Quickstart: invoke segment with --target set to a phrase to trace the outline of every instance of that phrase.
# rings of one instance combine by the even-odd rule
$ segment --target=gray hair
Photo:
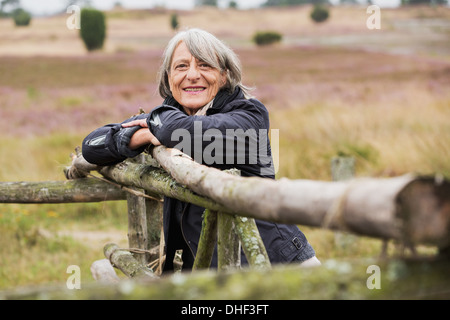
[[[191,53],[195,58],[208,64],[214,68],[227,73],[227,79],[226,84],[220,89],[226,89],[233,92],[237,86],[241,88],[246,98],[251,98],[250,89],[242,84],[242,71],[239,59],[234,51],[213,35],[203,30],[194,28],[178,33],[171,39],[166,48],[163,55],[163,61],[160,67],[158,77],[159,93],[164,98],[172,95],[169,84],[169,78],[172,60],[174,52],[180,42],[184,42]]]

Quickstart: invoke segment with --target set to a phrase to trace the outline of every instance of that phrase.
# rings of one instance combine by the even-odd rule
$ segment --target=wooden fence
[[[105,246],[104,251],[108,261],[120,269],[129,277],[157,277],[163,261],[161,230],[162,220],[162,196],[168,196],[206,208],[198,251],[194,265],[195,270],[209,267],[215,243],[218,249],[218,269],[223,270],[239,266],[240,244],[252,268],[270,269],[270,263],[253,219],[328,228],[384,239],[395,239],[408,245],[430,244],[438,247],[441,254],[448,255],[450,244],[450,181],[441,178],[416,176],[411,174],[392,178],[365,178],[330,181],[292,180],[284,178],[275,180],[252,177],[240,177],[235,171],[225,172],[198,164],[180,151],[161,146],[153,148],[151,156],[144,156],[107,167],[100,167],[87,163],[79,153],[73,155],[71,166],[64,170],[68,181],[32,182],[0,182],[0,203],[56,203],[128,200],[129,227],[128,234],[129,248],[119,248],[113,244]],[[111,278],[111,273],[105,270],[111,267],[100,262],[93,264],[94,277],[101,279]]]
[[[450,182],[442,178],[417,176],[410,174],[392,178],[364,178],[333,181],[292,180],[284,178],[277,180],[265,179],[257,177],[242,177],[198,164],[189,157],[178,150],[161,146],[153,149],[152,156],[153,164],[143,164],[124,162],[115,166],[98,168],[89,164],[80,156],[74,158],[73,165],[68,171],[68,176],[76,177],[74,167],[79,173],[95,169],[106,178],[123,186],[138,188],[157,198],[162,195],[172,197],[204,207],[210,210],[249,218],[253,218],[278,222],[330,228],[385,239],[393,239],[412,244],[432,244],[444,249],[450,246]]]

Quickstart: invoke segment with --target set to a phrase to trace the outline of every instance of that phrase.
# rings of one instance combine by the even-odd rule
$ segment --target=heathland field
[[[244,83],[255,88],[254,95],[266,105],[271,115],[271,127],[279,130],[279,141],[271,142],[278,145],[279,165],[278,177],[330,180],[330,159],[337,154],[347,154],[356,157],[356,176],[394,176],[412,172],[450,176],[450,9],[422,7],[402,9],[381,9],[381,30],[367,30],[365,7],[332,8],[330,20],[320,25],[313,24],[308,16],[311,7],[241,11],[203,9],[190,12],[178,12],[181,27],[200,27],[212,32],[229,44],[240,56],[244,71]],[[77,32],[66,27],[67,15],[35,19],[28,28],[15,28],[11,20],[0,20],[0,181],[29,181],[64,180],[63,167],[70,162],[69,155],[89,132],[106,123],[121,121],[142,109],[149,111],[162,102],[156,91],[156,75],[164,46],[174,33],[170,28],[168,11],[118,11],[107,12],[107,41],[103,51],[87,54]],[[0,289],[32,284],[67,281],[67,265],[80,265],[84,281],[92,281],[88,267],[95,260],[103,258],[102,249],[105,242],[110,241],[127,244],[126,205],[120,201],[111,203],[66,205],[0,205]],[[320,259],[374,257],[380,253],[381,241],[365,238],[354,238],[338,245],[333,233],[310,228],[304,228]],[[259,49],[250,41],[254,31],[271,29],[284,34],[283,43]],[[435,248],[422,248],[424,253]]]

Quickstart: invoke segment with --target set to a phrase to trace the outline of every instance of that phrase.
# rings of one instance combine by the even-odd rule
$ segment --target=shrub
[[[256,32],[253,37],[253,41],[259,46],[269,45],[275,43],[279,42],[282,40],[282,36],[280,33],[273,31],[259,31],[261,32]]]
[[[31,16],[28,12],[21,8],[20,8],[13,10],[12,16],[14,20],[16,26],[27,26],[29,25],[31,20]]]
[[[179,26],[178,15],[175,13],[173,13],[170,18],[170,20],[171,28],[176,31],[177,29],[178,31]]]
[[[329,16],[329,11],[326,7],[319,5],[315,5],[310,15],[311,19],[316,22],[319,23],[323,22],[327,20]]]
[[[104,41],[106,36],[106,28],[105,17],[104,13],[95,9],[82,9],[80,17],[80,35],[88,51],[90,51],[103,48]]]

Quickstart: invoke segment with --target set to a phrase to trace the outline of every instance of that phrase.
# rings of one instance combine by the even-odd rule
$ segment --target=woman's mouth
[[[185,92],[194,93],[201,92],[207,89],[204,87],[188,87],[183,89]]]

